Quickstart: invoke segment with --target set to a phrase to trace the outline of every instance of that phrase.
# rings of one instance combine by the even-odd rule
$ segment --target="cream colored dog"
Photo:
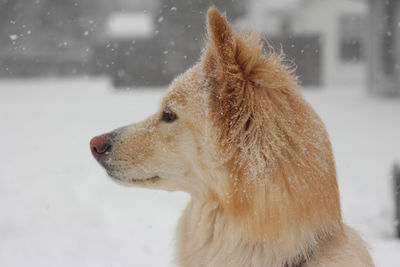
[[[144,121],[92,139],[91,148],[94,156],[105,168],[110,176],[124,184],[158,189],[187,191],[191,196],[191,200],[180,220],[177,231],[177,250],[176,259],[180,266],[194,267],[199,266],[234,266],[313,267],[374,266],[364,243],[358,234],[342,222],[334,162],[330,143],[323,123],[297,89],[297,82],[290,69],[282,63],[282,58],[274,53],[263,54],[260,39],[254,34],[246,36],[234,33],[225,16],[213,7],[208,12],[208,42],[199,63],[180,76],[171,84],[158,112]]]

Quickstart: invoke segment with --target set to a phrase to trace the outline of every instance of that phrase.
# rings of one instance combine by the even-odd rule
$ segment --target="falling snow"
[[[14,34],[12,35],[10,35],[9,38],[13,41],[17,40],[18,39],[18,35]]]

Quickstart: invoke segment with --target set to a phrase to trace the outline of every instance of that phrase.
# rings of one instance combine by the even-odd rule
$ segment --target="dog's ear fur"
[[[221,14],[215,7],[211,7],[208,12],[208,21],[207,30],[209,39],[207,47],[207,54],[205,59],[209,74],[213,73],[217,81],[222,81],[224,78],[224,74],[228,68],[232,68],[235,67],[236,42],[236,37],[233,32],[232,28],[227,20],[226,15]]]
[[[208,10],[208,40],[201,63],[208,82],[210,115],[215,125],[219,155],[232,174],[223,190],[228,197],[222,197],[226,209],[239,221],[243,219],[244,224],[254,236],[268,235],[270,239],[294,241],[289,239],[295,236],[310,234],[315,239],[313,228],[327,234],[340,223],[341,219],[334,165],[329,140],[322,123],[310,106],[304,101],[297,89],[297,80],[290,65],[283,64],[283,54],[277,55],[272,48],[270,53],[263,54],[261,40],[256,34],[244,35],[234,32],[227,20],[215,7]],[[285,199],[285,202],[276,202],[277,199]],[[314,209],[320,211],[316,215]],[[299,249],[295,245],[293,251]],[[288,233],[287,228],[294,232]]]
[[[235,48],[235,41],[234,34],[232,28],[226,18],[226,14],[221,14],[214,6],[208,10],[208,28],[207,26],[208,31],[209,39],[213,44],[216,49],[217,54],[221,59],[224,58],[231,60],[233,60],[232,56],[233,56]]]
[[[208,42],[206,48],[204,61],[207,74],[210,74],[216,81],[220,83],[230,78],[226,76],[231,76],[231,78],[242,79],[248,78],[261,56],[262,45],[257,36],[253,35],[247,37],[242,37],[238,34],[234,32],[226,17],[226,14],[221,14],[214,6],[208,10],[208,22],[207,26],[208,38]]]
[[[221,130],[221,144],[235,150],[233,144],[241,146],[259,138],[263,131],[259,123],[254,125],[253,121],[262,122],[265,115],[265,109],[271,106],[268,95],[274,91],[293,89],[296,85],[296,80],[287,66],[281,63],[282,57],[273,53],[262,55],[262,42],[258,35],[254,34],[247,35],[234,32],[225,15],[221,13],[213,6],[208,12],[208,41],[202,59],[203,70],[210,83],[210,103],[212,112]]]

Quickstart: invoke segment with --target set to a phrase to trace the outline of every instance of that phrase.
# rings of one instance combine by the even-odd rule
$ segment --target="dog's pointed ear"
[[[218,82],[226,81],[227,75],[230,75],[236,79],[243,80],[248,79],[255,73],[254,71],[262,60],[262,44],[258,35],[253,34],[245,36],[234,32],[225,15],[220,13],[214,6],[208,10],[208,26],[207,24],[208,40],[207,45],[203,55],[203,61],[205,68],[205,72],[210,75],[208,76],[213,78]]]
[[[220,62],[224,64],[230,65],[235,63],[236,43],[236,38],[231,26],[227,20],[226,14],[221,14],[215,7],[211,7],[208,11],[208,21],[207,30],[209,38],[209,46],[211,46],[214,51],[214,56],[225,62]]]
[[[215,7],[211,7],[208,11],[207,31],[208,35],[208,42],[206,48],[204,61],[207,73],[212,73],[215,78],[220,81],[224,79],[224,74],[229,69],[236,67],[236,60],[235,58],[237,46],[237,37],[227,19],[225,14],[221,14]]]

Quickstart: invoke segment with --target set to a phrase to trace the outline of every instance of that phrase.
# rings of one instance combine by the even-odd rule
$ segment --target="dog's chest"
[[[259,244],[251,244],[247,243],[240,237],[239,233],[235,232],[228,220],[217,206],[211,204],[205,203],[201,205],[191,202],[185,210],[178,225],[177,232],[177,248],[176,259],[180,266],[184,267],[189,266],[193,267],[200,266],[205,266],[209,267],[216,266],[228,266],[232,267],[237,266],[281,266],[271,259],[274,258],[264,246]]]

